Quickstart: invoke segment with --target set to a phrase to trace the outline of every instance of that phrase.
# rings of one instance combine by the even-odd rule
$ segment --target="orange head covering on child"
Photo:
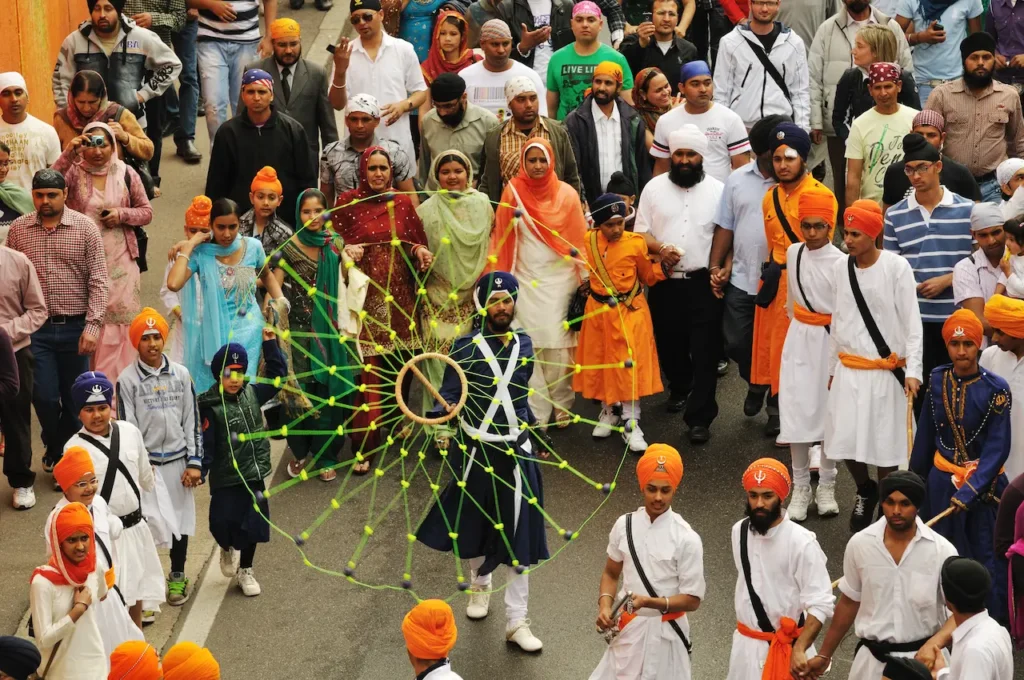
[[[774,491],[783,501],[787,497],[791,487],[791,479],[785,464],[773,458],[760,458],[749,465],[743,476],[743,485],[745,490],[749,491],[754,488],[765,488]]]
[[[211,199],[204,195],[194,197],[185,215],[185,227],[209,227],[210,223],[210,216],[212,209],[212,203]]]
[[[985,303],[984,314],[992,328],[1015,338],[1024,338],[1024,301],[1007,297],[1003,295],[994,295]]]
[[[447,603],[441,600],[433,599],[420,601],[405,617],[402,623],[402,631],[409,654],[418,659],[430,660],[447,658],[457,639],[457,630],[452,609]]]
[[[154,647],[145,641],[137,640],[130,640],[119,645],[112,653],[110,659],[110,672],[107,680],[161,680],[163,676],[161,669],[160,660]]]
[[[683,476],[684,466],[679,452],[674,448],[666,444],[655,443],[649,446],[637,464],[636,471],[641,490],[644,490],[649,482],[659,480],[668,481],[673,490],[677,488]]]
[[[88,473],[96,473],[90,454],[82,447],[74,446],[67,449],[60,460],[53,468],[53,477],[62,489],[66,490],[79,481]]]
[[[200,647],[192,642],[184,641],[176,644],[165,654],[163,661],[164,680],[220,680],[220,667],[208,649]]]
[[[874,239],[881,234],[883,227],[883,215],[880,207],[875,201],[864,199],[859,199],[846,209],[844,215],[847,230],[857,230]]]
[[[942,329],[943,340],[947,344],[953,339],[969,339],[980,348],[983,340],[983,325],[974,313],[966,309],[957,309],[944,323]]]
[[[813,185],[802,191],[799,197],[798,208],[798,214],[801,219],[808,217],[817,217],[823,219],[830,229],[834,227],[836,218],[835,204],[836,200],[833,193],[822,185]]]
[[[261,189],[277,192],[279,195],[283,193],[283,188],[276,171],[272,166],[263,166],[259,171],[251,182],[250,189],[253,193]]]
[[[142,338],[146,335],[153,333],[158,333],[165,341],[168,337],[169,327],[165,319],[154,309],[150,307],[145,307],[133,320],[129,328],[129,338],[132,345],[137,349]]]
[[[92,517],[87,507],[81,503],[73,502],[60,508],[50,527],[50,553],[48,565],[35,569],[32,576],[41,575],[56,586],[83,586],[96,568],[95,536]],[[62,548],[63,541],[79,532],[85,533],[90,541],[87,557],[76,565],[64,555]]]

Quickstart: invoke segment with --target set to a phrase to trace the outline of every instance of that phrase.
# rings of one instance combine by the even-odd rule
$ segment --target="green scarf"
[[[36,209],[30,193],[19,185],[11,181],[5,181],[0,184],[0,200],[12,209],[23,215],[33,212]]]

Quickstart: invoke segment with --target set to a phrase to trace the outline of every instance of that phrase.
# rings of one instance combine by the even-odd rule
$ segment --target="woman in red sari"
[[[367,388],[357,393],[354,415],[346,428],[351,430],[354,451],[366,456],[380,446],[383,431],[397,431],[403,422],[394,398],[394,375],[420,346],[419,333],[415,326],[417,294],[422,282],[416,272],[426,272],[433,260],[421,222],[409,197],[392,191],[393,164],[384,147],[372,146],[363,153],[360,163],[359,187],[343,193],[338,197],[332,219],[336,229],[347,245],[361,245],[363,253],[358,263],[360,268],[371,280],[363,307],[365,314],[358,342],[364,368],[358,381]],[[353,473],[364,474],[369,471],[369,461],[358,459]]]

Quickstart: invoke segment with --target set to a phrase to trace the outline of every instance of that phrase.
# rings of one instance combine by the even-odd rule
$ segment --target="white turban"
[[[509,79],[505,84],[504,91],[507,104],[521,94],[526,93],[538,93],[536,85],[530,77],[526,76],[520,76]]]
[[[358,94],[349,97],[345,110],[346,116],[355,112],[365,113],[373,118],[378,119],[381,117],[379,104],[376,98],[367,94]]]
[[[0,92],[11,87],[19,87],[27,92],[27,87],[26,82],[21,74],[17,72],[12,71],[8,72],[0,73]]]
[[[706,136],[697,126],[688,123],[671,132],[669,136],[669,143],[670,153],[674,152],[678,149],[686,149],[694,151],[702,156],[706,156],[708,151],[708,144]]]
[[[1024,159],[1016,158],[1009,158],[998,165],[996,172],[997,181],[1001,186],[1007,184],[1016,173],[1024,167]]]

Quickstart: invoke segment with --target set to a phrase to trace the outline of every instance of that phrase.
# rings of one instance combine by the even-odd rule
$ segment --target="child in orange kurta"
[[[591,295],[587,302],[577,349],[577,363],[583,368],[573,377],[573,389],[587,398],[601,400],[602,410],[593,433],[594,438],[607,438],[623,422],[622,438],[633,453],[642,453],[648,448],[639,425],[640,411],[639,398],[663,391],[653,331],[651,314],[642,288],[666,279],[666,274],[662,267],[651,262],[645,240],[641,235],[624,231],[626,206],[621,197],[614,194],[604,194],[591,204],[591,212],[596,228],[588,232],[585,251],[590,273]]]

